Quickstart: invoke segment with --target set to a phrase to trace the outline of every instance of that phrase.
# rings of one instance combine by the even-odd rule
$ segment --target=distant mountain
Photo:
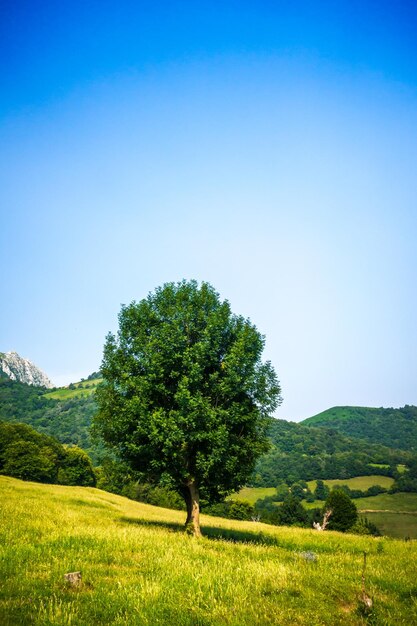
[[[9,352],[7,353],[0,353],[0,370],[3,374],[2,378],[7,377],[11,380],[30,385],[39,387],[52,388],[53,386],[46,374],[30,361],[22,357],[15,352]]]
[[[300,422],[305,426],[309,426],[330,428],[346,435],[368,441],[372,443],[377,443],[394,448],[410,451],[417,454],[417,407],[407,405],[400,409],[385,408],[349,407],[334,407]]]

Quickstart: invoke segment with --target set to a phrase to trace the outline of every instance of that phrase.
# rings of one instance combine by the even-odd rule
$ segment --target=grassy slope
[[[373,623],[409,626],[417,620],[416,543],[358,537],[336,533],[272,527],[260,524],[203,517],[204,538],[199,541],[182,533],[183,513],[140,504],[91,488],[62,487],[27,483],[0,476],[1,501],[0,586],[0,623],[4,626],[27,624],[38,626],[143,625],[191,626],[284,624],[351,625],[367,623],[357,614],[363,551],[368,553],[367,590],[374,599]],[[66,588],[62,578],[65,572],[82,570],[84,583],[78,591]],[[304,551],[314,551],[318,561],[312,562],[302,557]]]
[[[95,390],[98,385],[102,382],[102,379],[93,379],[80,382],[73,384],[73,388],[66,387],[58,388],[52,391],[44,393],[43,396],[48,399],[65,400],[73,398],[87,397],[91,395]]]

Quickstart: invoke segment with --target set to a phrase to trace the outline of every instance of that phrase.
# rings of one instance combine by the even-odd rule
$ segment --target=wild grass
[[[0,543],[0,619],[1,626],[30,625],[40,626],[141,625],[193,626],[293,625],[326,625],[391,624],[408,626],[417,621],[417,543],[344,535],[338,533],[269,526],[253,522],[240,522],[202,516],[204,539],[197,540],[183,533],[184,514],[134,502],[96,489],[42,485],[0,477],[1,505]],[[373,611],[366,618],[360,613],[358,600],[364,550],[368,553],[367,591],[374,599]],[[78,590],[64,585],[64,573],[82,570],[82,584]],[[308,552],[314,552],[315,560],[306,557]]]

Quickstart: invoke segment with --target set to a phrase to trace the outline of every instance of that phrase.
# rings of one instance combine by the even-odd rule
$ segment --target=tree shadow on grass
[[[260,531],[246,531],[233,529],[229,529],[203,524],[201,526],[203,537],[213,540],[229,541],[235,543],[241,543],[256,544],[272,546],[278,546],[282,545],[278,538]],[[120,521],[124,523],[164,529],[173,532],[186,534],[185,528],[184,524],[159,520],[151,520],[140,518],[121,517]]]

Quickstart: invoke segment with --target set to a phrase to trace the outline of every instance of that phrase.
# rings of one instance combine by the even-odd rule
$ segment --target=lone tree
[[[355,523],[358,517],[357,507],[347,493],[341,489],[335,489],[330,492],[325,504],[325,510],[331,510],[332,513],[328,523],[328,529],[345,532],[351,528]]]
[[[243,485],[253,470],[256,460],[268,447],[266,435],[271,413],[281,401],[279,383],[271,363],[260,361],[265,339],[250,321],[232,313],[228,301],[221,302],[213,287],[205,283],[183,281],[179,283],[168,283],[149,294],[146,299],[123,306],[119,315],[119,328],[117,337],[109,333],[105,344],[102,371],[104,381],[97,391],[98,412],[94,421],[95,430],[134,470],[144,473],[149,480],[161,481],[173,488],[184,498],[187,509],[186,529],[200,537],[199,510],[200,496],[210,503],[220,500]]]

